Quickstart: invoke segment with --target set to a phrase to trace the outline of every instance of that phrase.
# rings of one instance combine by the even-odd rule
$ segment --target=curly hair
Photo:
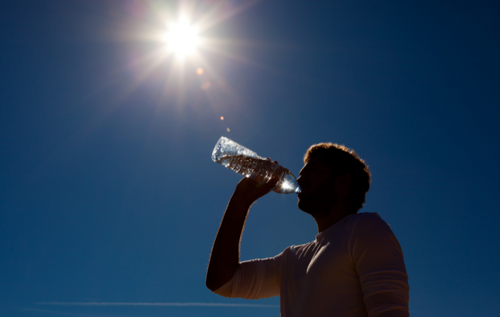
[[[304,157],[304,163],[306,163],[313,157],[319,157],[323,158],[335,176],[342,175],[348,173],[351,175],[350,193],[350,201],[352,212],[356,213],[362,208],[365,203],[365,196],[369,189],[371,180],[371,173],[366,163],[359,157],[355,151],[344,146],[332,143],[320,143],[311,146],[307,151]]]

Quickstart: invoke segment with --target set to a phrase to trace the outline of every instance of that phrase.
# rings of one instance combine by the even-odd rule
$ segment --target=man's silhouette
[[[259,198],[270,192],[278,180],[260,185],[250,179],[244,178],[238,184],[229,202],[213,246],[207,274],[207,287],[219,295],[251,299],[264,298],[280,295],[281,316],[292,316],[393,317],[408,316],[409,287],[401,247],[389,226],[375,213],[357,213],[365,201],[365,196],[370,186],[371,177],[368,167],[355,152],[345,147],[330,143],[320,143],[309,148],[304,158],[304,165],[298,179],[301,189],[298,198],[298,208],[314,217],[319,232],[314,241],[300,246],[290,246],[277,256],[271,258],[240,262],[239,257],[240,240],[247,215],[252,204]]]

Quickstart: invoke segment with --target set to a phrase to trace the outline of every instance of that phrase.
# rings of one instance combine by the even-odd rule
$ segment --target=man
[[[375,213],[357,213],[365,201],[365,195],[369,190],[371,178],[368,167],[355,152],[345,147],[330,143],[320,143],[309,148],[304,158],[304,165],[298,179],[301,191],[298,195],[298,208],[314,217],[319,232],[314,241],[303,245],[289,247],[280,254],[272,258],[240,262],[239,257],[240,240],[247,215],[252,204],[259,198],[270,192],[277,180],[262,185],[245,178],[239,182],[229,202],[213,246],[207,273],[207,287],[221,296],[254,299],[280,295],[281,317],[289,316],[393,317],[409,316],[408,308],[409,290],[403,256],[400,245],[388,225]]]

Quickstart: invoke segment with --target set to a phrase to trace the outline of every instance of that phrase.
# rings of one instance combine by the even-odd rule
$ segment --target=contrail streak
[[[237,304],[215,303],[158,303],[136,302],[39,302],[36,304],[44,305],[67,306],[193,306],[216,307],[245,307],[268,308],[278,308],[278,305],[270,305],[248,304]]]

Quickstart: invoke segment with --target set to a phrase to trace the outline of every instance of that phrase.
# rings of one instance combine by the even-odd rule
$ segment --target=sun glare
[[[241,43],[246,46],[244,42],[223,38],[217,31],[224,22],[259,2],[259,0],[245,1],[200,1],[182,0],[176,1],[174,6],[171,1],[156,0],[132,1],[134,5],[130,7],[130,15],[125,16],[127,24],[120,28],[116,36],[131,43],[126,67],[133,69],[133,81],[123,94],[125,96],[133,92],[140,85],[146,82],[151,82],[163,84],[159,103],[172,105],[172,98],[177,98],[177,106],[182,106],[194,89],[206,95],[211,104],[231,104],[239,102],[236,92],[232,91],[228,82],[219,71],[219,67],[225,67],[225,61],[230,59],[239,63],[255,63],[233,51]]]
[[[173,52],[179,57],[184,57],[195,52],[199,41],[197,30],[186,20],[181,20],[175,24],[171,24],[167,34],[166,33],[165,39],[169,49]]]

